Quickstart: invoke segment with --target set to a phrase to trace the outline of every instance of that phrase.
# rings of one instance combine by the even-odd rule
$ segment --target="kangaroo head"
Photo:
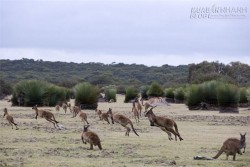
[[[245,143],[246,139],[246,134],[247,133],[243,134],[240,133],[241,138],[240,139],[241,142],[244,143]]]
[[[88,124],[89,125],[84,125],[83,127],[83,131],[86,132],[87,132],[90,125]]]
[[[36,105],[31,108],[33,109],[37,109],[37,105]]]
[[[144,112],[146,118],[147,117],[151,115],[155,113],[153,113],[153,108],[157,107],[155,106],[156,107],[151,107],[149,110]]]
[[[107,113],[111,115],[112,113],[112,109],[110,107]]]

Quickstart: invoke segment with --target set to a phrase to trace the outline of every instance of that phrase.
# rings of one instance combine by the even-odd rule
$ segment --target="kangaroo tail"
[[[217,155],[212,158],[217,159],[223,152],[222,147],[217,154]]]
[[[130,122],[131,127],[134,133],[138,136],[139,136],[135,130],[133,126],[132,122]]]

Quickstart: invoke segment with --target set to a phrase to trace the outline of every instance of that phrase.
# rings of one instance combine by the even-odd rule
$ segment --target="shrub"
[[[77,84],[74,88],[75,96],[75,105],[81,105],[81,108],[86,109],[96,109],[97,107],[98,98],[99,94],[99,90],[98,87],[94,86],[89,83],[85,82],[86,83],[81,83]]]
[[[55,106],[57,104],[61,104],[65,101],[69,100],[69,95],[67,95],[70,91],[68,89],[61,87],[53,85],[49,86],[46,90],[46,92],[44,96],[44,104],[48,106]]]
[[[140,89],[141,98],[144,99],[148,99],[147,91],[149,90],[150,86],[146,85],[147,86],[142,86]]]
[[[12,100],[12,105],[29,106],[39,105],[43,105],[44,103],[44,96],[47,88],[49,84],[47,82],[36,80],[29,80],[27,81],[22,81],[15,85],[13,92],[13,96],[11,100]]]
[[[202,101],[202,89],[200,85],[191,85],[187,88],[186,97],[186,104],[190,110],[197,109],[199,109],[200,104]]]
[[[248,103],[247,92],[247,88],[243,87],[239,89],[240,96],[239,103]]]
[[[220,108],[220,112],[234,112],[238,112],[238,109],[234,110],[234,109],[238,107],[239,99],[240,99],[239,90],[237,86],[230,84],[220,84],[217,89],[217,93],[218,103]],[[228,108],[232,108],[232,111],[230,109]]]
[[[4,98],[6,95],[10,95],[12,92],[12,88],[9,84],[4,81],[5,80],[0,79],[0,99]]]
[[[116,101],[116,91],[117,93],[116,89],[109,89],[105,90],[105,100],[107,101],[111,101],[109,100],[113,99],[115,103]]]
[[[246,96],[249,103],[250,103],[250,87],[248,88],[247,88],[246,92]]]
[[[204,82],[201,86],[202,88],[202,93],[203,97],[202,101],[208,103],[208,104],[212,104],[216,106],[218,105],[217,93],[217,89],[218,85],[222,82],[216,81],[213,80],[213,81]]]
[[[175,94],[174,96],[174,90],[176,89],[172,88],[166,88],[164,91],[166,99],[167,98],[174,98]]]
[[[178,89],[174,90],[174,97],[176,101],[184,101],[185,97],[184,87],[183,89],[183,87],[179,87],[181,88],[176,88]]]
[[[137,96],[138,98],[138,91],[133,87],[129,87],[126,89],[126,93],[124,102],[126,103],[130,101],[130,100],[134,100]]]
[[[160,97],[164,96],[164,92],[162,87],[156,82],[153,82],[150,86],[149,90],[147,91],[147,95],[150,96],[156,97]]]

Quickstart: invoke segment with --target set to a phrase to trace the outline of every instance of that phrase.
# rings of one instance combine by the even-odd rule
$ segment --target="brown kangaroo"
[[[84,121],[88,124],[89,124],[87,120],[87,114],[81,111],[78,113],[80,113],[79,116],[81,119],[83,123]]]
[[[244,135],[240,134],[240,140],[235,138],[230,138],[226,140],[223,144],[221,148],[217,154],[217,155],[212,158],[217,159],[224,151],[226,154],[226,160],[228,160],[228,156],[231,155],[233,155],[233,159],[235,162],[236,154],[237,153],[241,155],[242,155],[241,149],[244,148],[243,154],[244,152],[245,154],[246,142],[246,136],[245,138],[246,132]]]
[[[88,127],[91,125],[84,125],[83,130],[81,137],[83,143],[86,144],[88,142],[90,145],[90,149],[88,150],[93,150],[93,145],[95,146],[97,145],[101,151],[102,149],[102,148],[101,144],[100,139],[97,134],[93,132],[88,130]]]
[[[104,121],[108,122],[108,124],[110,124],[109,119],[108,119],[110,114],[109,109],[107,113],[101,113],[100,118],[100,120],[106,120]]]
[[[72,114],[73,114],[72,118],[76,117],[81,110],[81,108],[77,106],[74,106],[73,109]]]
[[[99,115],[98,116],[101,121],[101,117],[102,111],[97,109],[95,111],[95,115]]]
[[[4,108],[4,116],[3,117],[7,116],[6,117],[7,121],[8,119],[9,124],[11,124],[12,125],[12,129],[13,129],[13,123],[15,126],[17,131],[18,129],[16,122],[15,124],[13,117],[12,116],[8,114],[7,108]]]
[[[67,111],[67,108],[68,106],[65,102],[64,104],[63,102],[62,107],[66,114]]]
[[[135,103],[137,102],[133,102],[132,112],[133,112],[136,122],[139,122],[139,112]]]
[[[151,126],[155,126],[156,125],[160,127],[163,127],[160,129],[164,130],[162,128],[165,128],[166,131],[165,131],[167,134],[166,130],[167,131],[173,133],[175,136],[175,140],[177,141],[177,137],[176,136],[178,136],[180,141],[184,139],[180,136],[180,135],[178,131],[178,129],[177,125],[174,120],[164,117],[157,116],[153,113],[152,109],[155,107],[151,107],[151,109],[145,113],[145,117],[149,117],[150,119]],[[169,138],[171,138],[170,135]],[[172,128],[174,127],[175,129]]]
[[[111,119],[113,124],[114,124],[114,122],[118,123],[127,129],[126,134],[125,132],[125,136],[129,136],[129,132],[132,130],[127,126],[129,124],[131,127],[134,133],[138,136],[139,136],[135,130],[133,124],[131,120],[123,115],[119,114],[114,114],[113,116],[112,111],[112,110],[110,107],[107,113],[111,115]]]
[[[31,108],[34,109],[36,113],[35,119],[37,119],[38,116],[42,118],[44,118],[48,121],[52,123],[53,123],[53,124],[56,129],[56,125],[58,127],[60,126],[57,125],[59,122],[55,120],[54,114],[48,111],[42,110],[38,110],[37,105]]]
[[[140,117],[141,115],[142,107],[140,103],[139,102],[138,100],[137,103],[137,110],[139,111]]]

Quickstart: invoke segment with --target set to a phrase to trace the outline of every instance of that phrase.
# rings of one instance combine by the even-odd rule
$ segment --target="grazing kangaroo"
[[[56,126],[59,127],[57,124],[58,122],[59,124],[59,122],[55,120],[54,114],[48,111],[42,110],[38,110],[37,105],[31,108],[34,109],[36,113],[35,119],[37,119],[38,116],[42,118],[44,118],[48,121],[52,123],[53,123],[53,124],[56,129]]]
[[[102,148],[101,144],[100,139],[97,134],[93,132],[88,130],[88,127],[91,125],[84,125],[83,130],[81,137],[83,143],[86,144],[88,142],[90,145],[90,149],[88,150],[93,150],[93,145],[95,146],[97,145],[101,151],[102,149]]]
[[[79,116],[81,119],[83,123],[84,121],[88,124],[89,124],[87,120],[87,114],[81,111],[78,113],[80,113]]]
[[[135,104],[135,102],[133,102],[132,112],[133,112],[136,122],[139,122],[139,112]]]
[[[127,129],[126,134],[125,132],[125,136],[129,136],[129,132],[132,130],[127,126],[129,124],[131,127],[134,133],[138,136],[139,136],[135,130],[133,124],[131,120],[123,115],[119,114],[114,114],[113,116],[112,110],[110,107],[107,113],[111,115],[111,119],[113,124],[114,124],[114,122],[118,123]]]
[[[244,152],[245,154],[246,142],[246,136],[245,138],[246,132],[244,135],[240,134],[240,140],[235,138],[230,138],[226,140],[223,144],[221,148],[217,154],[217,155],[212,158],[217,159],[224,151],[226,154],[226,160],[228,160],[228,156],[231,155],[233,155],[233,159],[235,162],[236,154],[237,153],[241,155],[242,155],[241,149],[244,148],[243,154]]]
[[[7,108],[4,108],[4,116],[3,117],[7,116],[6,117],[7,121],[8,119],[9,124],[11,124],[12,125],[12,129],[13,129],[13,123],[15,126],[17,131],[18,129],[16,122],[15,124],[13,117],[12,116],[8,114]]]
[[[174,134],[175,136],[175,140],[177,141],[177,137],[176,136],[178,136],[180,141],[184,139],[180,136],[180,135],[178,131],[178,129],[177,125],[174,120],[164,117],[157,116],[153,113],[152,109],[154,108],[153,106],[150,110],[145,113],[145,117],[149,117],[150,119],[151,126],[155,126],[156,125],[160,127],[165,128],[165,130],[170,132]],[[174,127],[175,129],[172,128]]]

